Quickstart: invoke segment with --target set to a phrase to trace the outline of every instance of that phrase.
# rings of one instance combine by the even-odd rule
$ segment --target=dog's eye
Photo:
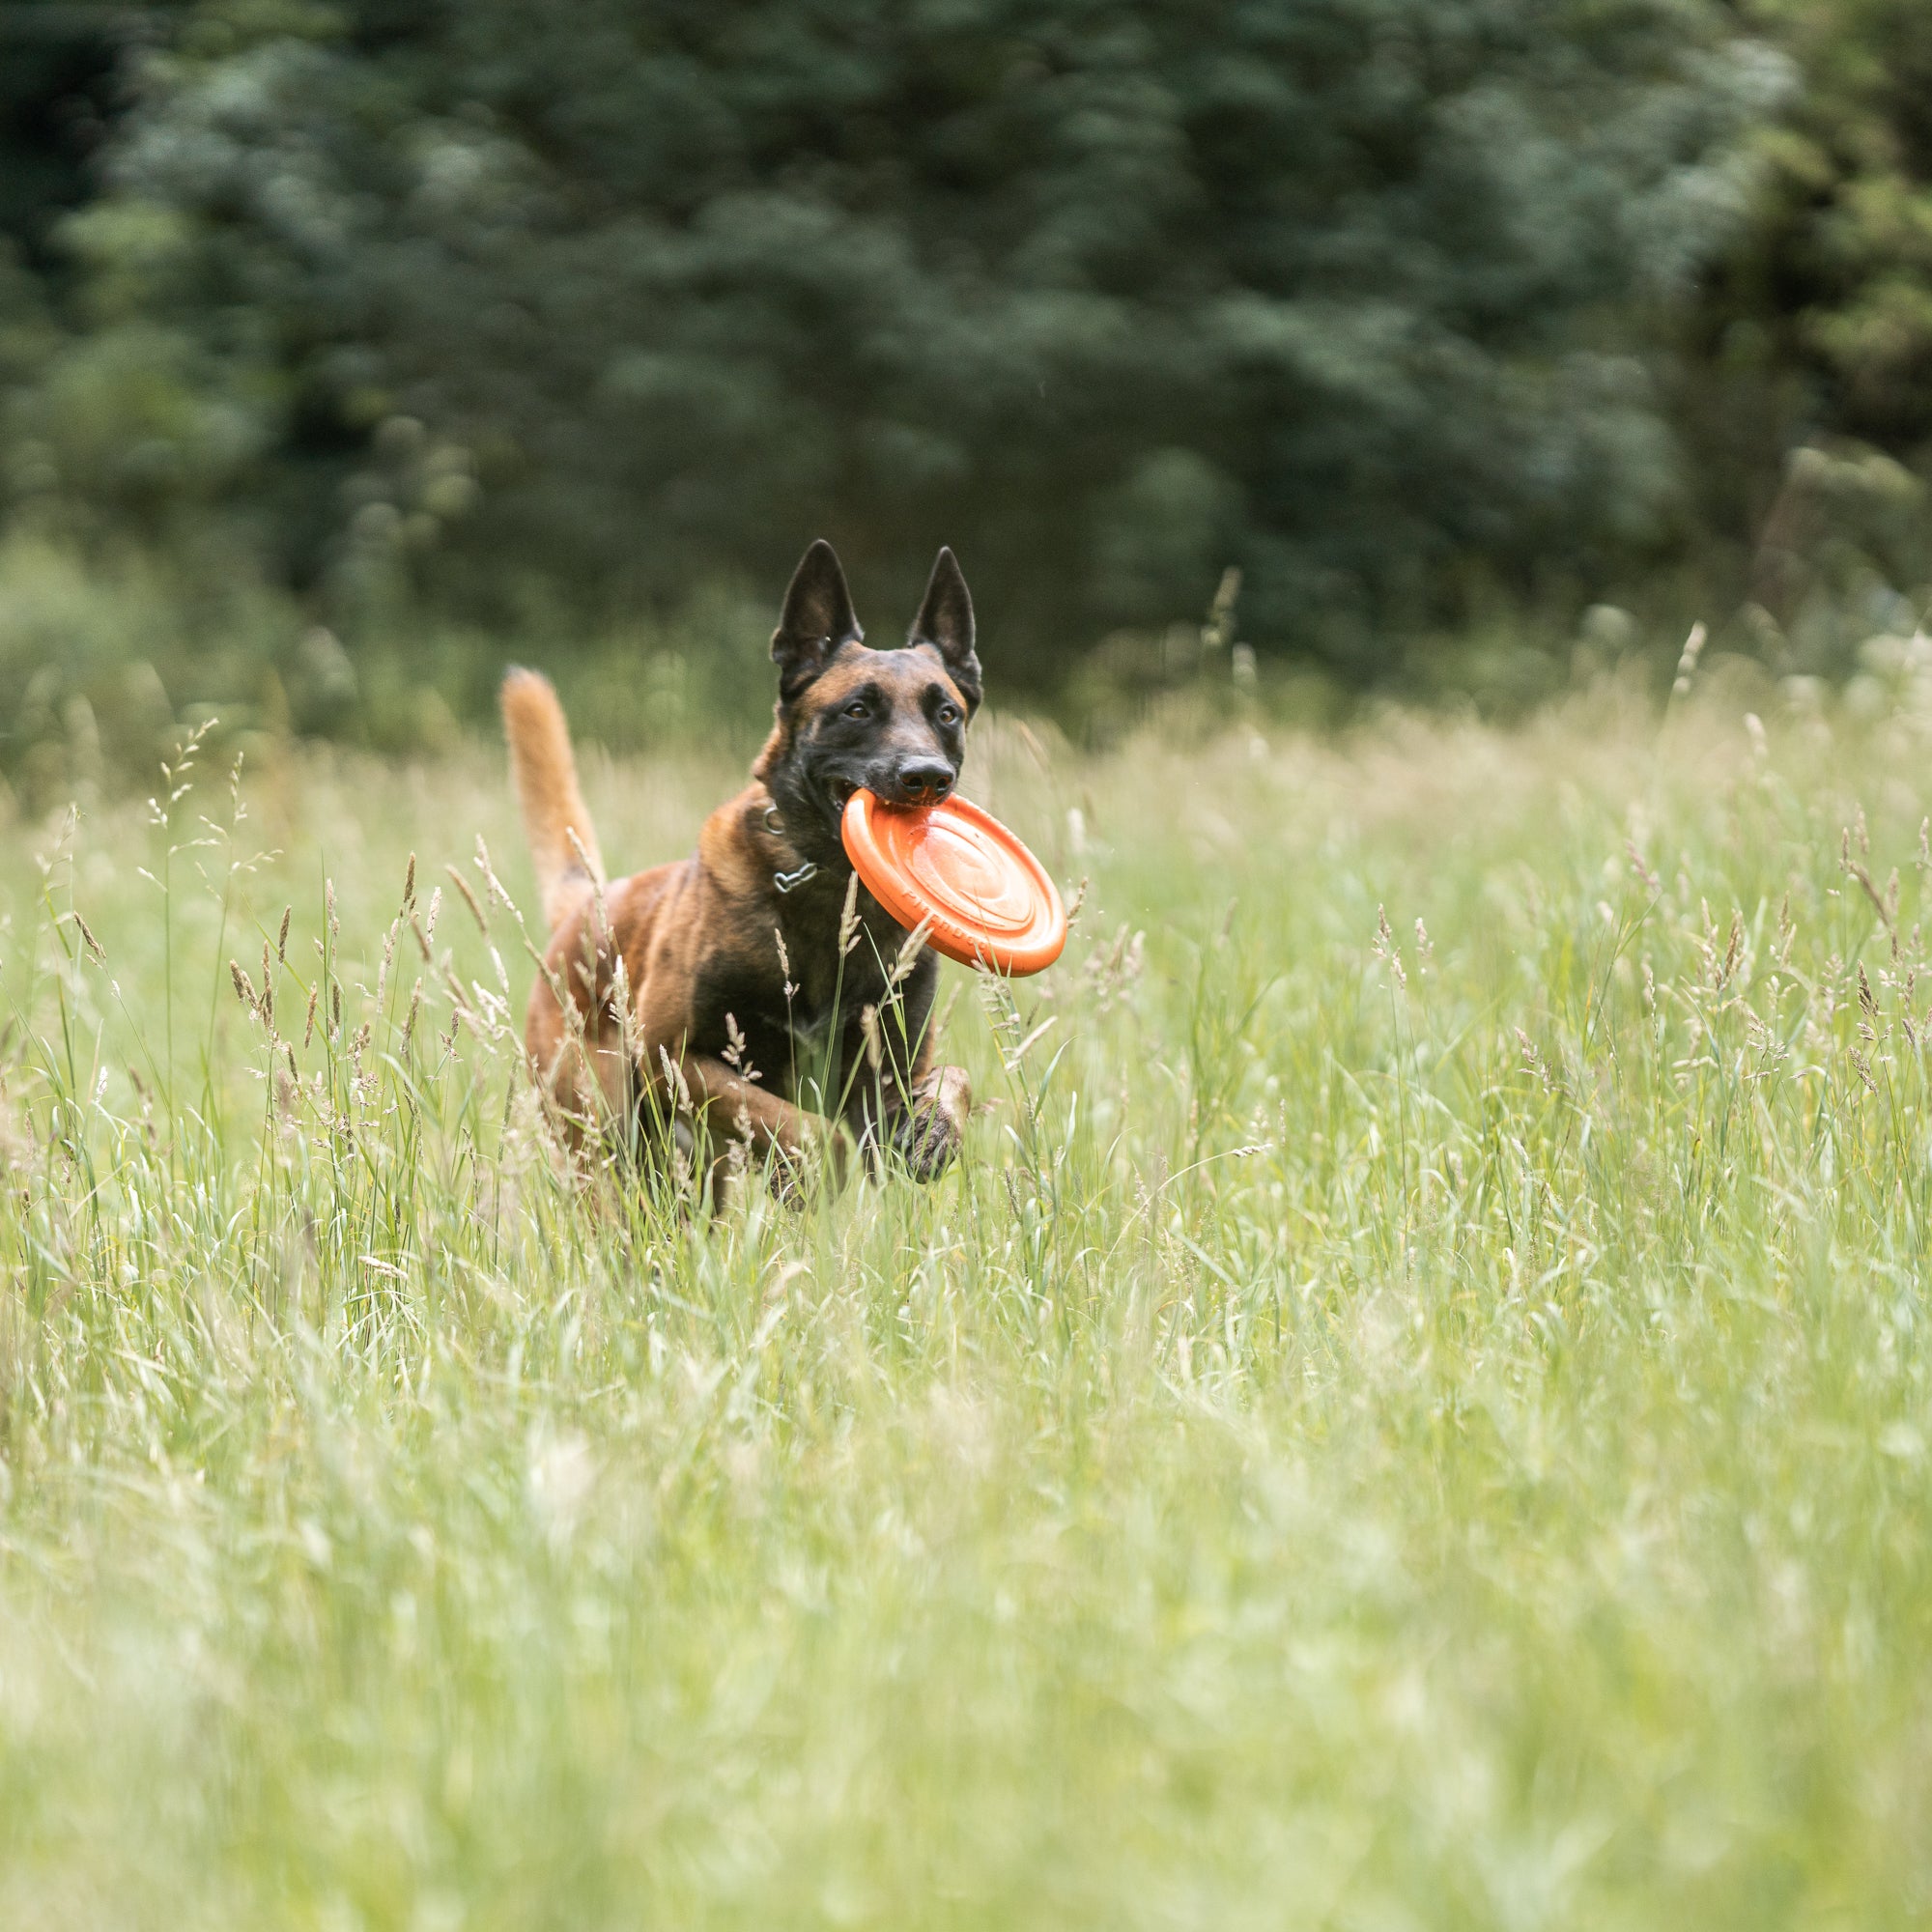
[[[948,701],[940,705],[935,714],[937,722],[942,725],[949,726],[958,722],[960,714],[956,707]]]
[[[844,707],[842,715],[849,719],[864,720],[869,716],[869,708],[863,700],[855,700]]]

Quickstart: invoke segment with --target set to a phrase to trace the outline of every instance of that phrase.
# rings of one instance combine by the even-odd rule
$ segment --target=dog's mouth
[[[845,808],[860,787],[855,781],[840,778],[830,781],[829,790],[836,810],[842,814]]]

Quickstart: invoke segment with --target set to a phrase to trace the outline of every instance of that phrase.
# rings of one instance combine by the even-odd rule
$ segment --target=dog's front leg
[[[783,1195],[794,1195],[810,1161],[822,1156],[835,1187],[843,1186],[848,1149],[838,1129],[765,1090],[715,1057],[688,1052],[667,1059],[679,1089],[669,1096],[680,1108],[688,1102],[692,1116],[709,1140],[715,1159],[722,1162],[732,1142],[748,1146],[752,1158],[760,1162],[776,1156],[774,1183]],[[666,1070],[661,1066],[659,1088],[667,1088]]]
[[[971,1107],[971,1089],[967,1074],[961,1067],[942,1065],[929,1068],[914,1082],[906,1103],[889,1120],[892,1142],[916,1179],[928,1181],[942,1173],[959,1151]]]

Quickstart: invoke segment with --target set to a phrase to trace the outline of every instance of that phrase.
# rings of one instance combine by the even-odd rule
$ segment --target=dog
[[[839,834],[844,805],[863,786],[887,803],[929,807],[953,791],[981,691],[971,593],[951,549],[941,549],[904,648],[867,647],[838,555],[822,538],[808,548],[791,581],[770,649],[779,671],[775,722],[745,789],[705,820],[693,857],[609,882],[580,789],[567,724],[551,682],[520,667],[506,673],[500,698],[515,785],[539,881],[550,939],[526,1014],[526,1044],[532,1071],[576,1146],[594,1133],[674,1135],[721,1186],[733,1145],[767,1168],[780,1193],[794,1196],[816,1162],[843,1180],[852,1140],[877,1162],[891,1151],[921,1180],[938,1176],[958,1153],[972,1095],[964,1070],[937,1064],[932,1019],[938,962],[856,881]]]

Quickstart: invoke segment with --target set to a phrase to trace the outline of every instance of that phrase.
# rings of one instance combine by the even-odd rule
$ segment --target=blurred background
[[[1783,680],[1889,674],[1910,659],[1932,575],[1932,5],[1907,0],[257,0],[102,6],[0,3],[0,773],[25,809],[150,759],[210,708],[232,729],[432,750],[484,716],[506,657],[552,668],[591,736],[639,747],[713,723],[750,731],[770,704],[764,645],[788,568],[812,535],[839,546],[874,640],[896,640],[939,542],[958,549],[978,597],[992,691],[1103,737],[1177,687],[1326,716],[1372,693],[1515,707],[1608,669],[1666,682],[1689,622],[1708,619],[1713,648]]]

